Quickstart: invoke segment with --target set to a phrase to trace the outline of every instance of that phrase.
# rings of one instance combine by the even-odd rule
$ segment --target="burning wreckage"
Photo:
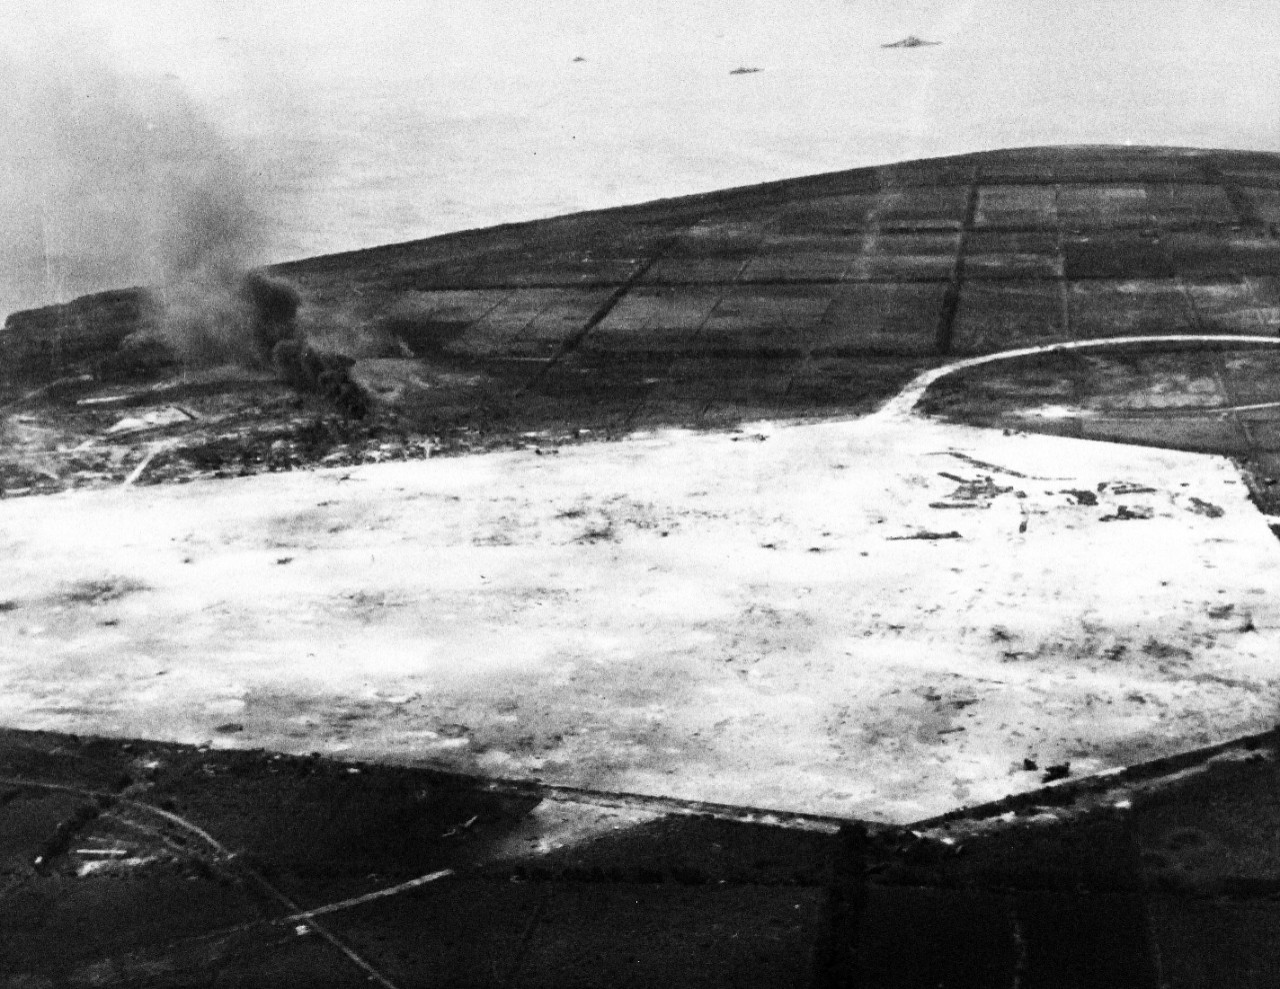
[[[921,407],[942,418],[1004,428],[1235,456],[1263,513],[1280,513],[1280,441],[1271,421],[1280,363],[1249,340],[1274,338],[1280,323],[1275,155],[1178,149],[1083,147],[992,152],[835,173],[306,259],[229,277],[225,258],[195,265],[194,284],[114,290],[8,316],[0,338],[0,486],[8,496],[123,483],[146,484],[504,448],[544,447],[665,427],[724,429],[754,420],[817,421],[865,416],[931,367],[1019,348],[1153,337],[1145,346],[1026,357],[960,372],[929,388]]]
[[[0,461],[0,492],[9,496],[107,484],[189,480],[201,476],[231,476],[290,468],[305,463],[341,464],[407,457],[423,451],[388,439],[387,424],[371,422],[369,398],[349,374],[355,358],[308,344],[298,324],[299,292],[286,282],[255,271],[242,277],[218,306],[219,341],[196,341],[194,347],[175,346],[163,293],[137,288],[95,293],[64,304],[13,313],[6,321],[0,344],[5,435]]]

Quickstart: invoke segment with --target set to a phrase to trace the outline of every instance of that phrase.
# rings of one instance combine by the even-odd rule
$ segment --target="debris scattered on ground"
[[[1053,480],[1053,478],[1041,477],[1034,477],[1010,468],[978,459],[958,451],[947,451],[946,455],[962,461],[974,467],[995,472],[1022,479]]]
[[[0,418],[0,495],[10,497],[133,483],[144,485],[300,469],[313,466],[351,466],[516,445],[508,437],[505,443],[465,428],[444,436],[424,436],[387,412],[357,420],[337,413],[319,400],[297,395],[281,383],[261,374],[228,372],[219,376],[193,376],[191,381],[174,380],[126,391],[103,382],[83,381],[70,394],[46,399],[23,414]],[[120,406],[134,406],[147,401],[142,409],[121,417]],[[171,399],[163,404],[153,404],[156,397]]]
[[[155,856],[129,856],[121,858],[93,859],[79,864],[75,873],[76,877],[81,879],[100,874],[120,873],[132,869],[159,862],[161,857]]]
[[[1080,489],[1065,489],[1059,493],[1067,495],[1072,498],[1075,504],[1086,506],[1096,506],[1098,503],[1097,495],[1091,491]]]
[[[168,406],[163,408],[153,409],[139,415],[123,417],[106,431],[107,435],[129,434],[184,423],[197,418],[193,412],[176,406]]]
[[[1212,518],[1218,518],[1224,516],[1224,511],[1221,507],[1193,496],[1188,499],[1191,505],[1191,510],[1199,514]]]
[[[951,503],[948,507],[988,507],[991,500],[1003,494],[1013,491],[1012,486],[1000,486],[995,484],[990,476],[986,475],[974,480],[967,479],[942,471],[941,476],[957,482],[958,486],[948,497]],[[930,507],[940,507],[935,504]]]
[[[1114,513],[1101,516],[1099,521],[1132,520],[1148,520],[1154,517],[1153,509],[1145,506],[1131,507],[1124,505],[1119,505]]]

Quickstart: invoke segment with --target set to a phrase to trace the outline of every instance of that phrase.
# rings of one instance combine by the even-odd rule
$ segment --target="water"
[[[78,0],[47,13],[116,70],[165,77],[184,88],[247,161],[269,235],[253,260],[282,260],[599,207],[897,160],[1001,147],[1056,143],[1139,143],[1280,150],[1280,66],[1267,41],[1280,33],[1280,9],[1263,4],[1217,4],[1207,0],[1084,0],[1067,5],[1046,0],[715,0],[653,0],[644,4],[573,0],[469,0],[466,4],[331,0],[181,4]],[[31,268],[20,286],[11,275],[0,296],[28,301],[100,287],[123,274],[62,256],[54,273]],[[937,48],[882,49],[910,33],[941,43]]]

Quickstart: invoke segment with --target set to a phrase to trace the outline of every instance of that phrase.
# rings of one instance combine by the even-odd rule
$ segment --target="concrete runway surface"
[[[1277,690],[1271,668],[1280,620],[1272,594],[1280,553],[1233,465],[1223,458],[935,423],[903,411],[925,382],[864,420],[779,427],[755,423],[723,435],[662,431],[614,443],[149,488],[70,494],[5,502],[2,577],[10,592],[0,616],[0,719],[14,727],[331,754],[662,796],[903,823],[1040,785],[1023,761],[1092,774],[1259,730],[1272,722]]]

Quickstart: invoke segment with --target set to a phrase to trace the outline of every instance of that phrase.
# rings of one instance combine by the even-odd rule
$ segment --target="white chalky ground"
[[[903,822],[1039,785],[1023,758],[1087,774],[1272,726],[1277,711],[1280,549],[1229,460],[1215,457],[946,425],[892,412],[861,420],[817,425],[751,426],[734,435],[669,431],[614,443],[196,483],[0,501],[0,723],[14,727],[143,737],[411,762],[589,787]]]

